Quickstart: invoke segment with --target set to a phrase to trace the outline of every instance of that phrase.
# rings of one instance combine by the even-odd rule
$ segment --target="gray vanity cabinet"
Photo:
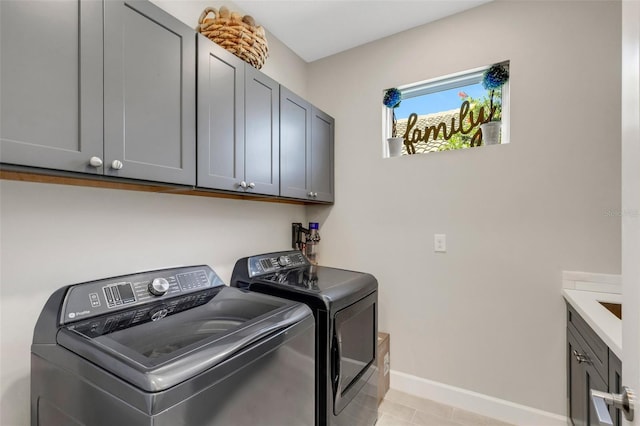
[[[281,151],[280,162],[280,196],[317,201],[334,202],[333,177],[334,121],[331,117],[314,107],[306,101],[286,88],[281,87],[280,99],[280,112],[281,116],[280,133],[280,147]]]
[[[621,379],[621,362],[569,303],[567,309],[567,414],[573,426],[594,426],[599,424],[596,412],[590,396],[590,389],[611,392],[620,393]],[[610,413],[615,425],[621,425],[621,415],[620,410],[609,408]]]
[[[202,35],[198,35],[198,164],[197,183],[199,187],[268,195],[279,195],[279,84]]]
[[[2,52],[1,159],[3,163],[190,185],[195,184],[195,36],[193,30],[148,1],[96,0],[62,0],[49,2],[13,1],[1,0],[0,4]]]
[[[104,72],[105,122],[105,174],[131,178],[191,185],[195,185],[195,89],[195,35],[192,29],[148,1],[134,1],[108,0],[104,2],[105,20],[105,68]]]
[[[89,166],[90,157],[103,158],[103,136],[102,117],[103,113],[102,84],[103,57],[102,46],[102,25],[103,15],[101,2],[73,0],[49,2],[35,2],[19,0],[1,0],[0,5],[0,49],[2,56],[0,75],[0,160],[4,163],[79,172],[99,174],[102,170]]]

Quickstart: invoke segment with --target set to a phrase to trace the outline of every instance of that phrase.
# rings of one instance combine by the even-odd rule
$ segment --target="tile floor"
[[[509,424],[467,411],[424,399],[405,393],[390,388],[378,410],[378,421],[375,426],[508,426]]]

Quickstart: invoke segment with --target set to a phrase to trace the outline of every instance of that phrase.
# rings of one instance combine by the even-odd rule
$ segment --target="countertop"
[[[604,274],[570,271],[563,271],[563,295],[565,299],[578,313],[614,353],[618,358],[622,360],[622,322],[598,302],[622,303],[621,285],[621,275]]]
[[[598,302],[622,303],[622,294],[570,289],[563,289],[563,296],[567,301],[579,314],[604,342],[614,353],[620,359],[622,359],[622,322]]]

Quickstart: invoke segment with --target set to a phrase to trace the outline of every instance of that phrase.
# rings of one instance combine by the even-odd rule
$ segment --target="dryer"
[[[299,250],[263,254],[244,258],[237,261],[231,279],[231,286],[305,303],[312,309],[316,322],[316,425],[372,426],[377,421],[377,305],[378,301],[377,280],[371,274],[328,267],[312,265]]]

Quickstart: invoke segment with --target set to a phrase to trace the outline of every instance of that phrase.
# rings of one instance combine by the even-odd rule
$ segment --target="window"
[[[384,139],[391,137],[395,117],[396,136],[404,138],[401,155],[462,149],[493,144],[505,144],[509,142],[509,85],[508,80],[509,61],[498,64],[419,83],[397,87],[402,96],[400,105],[394,109],[385,108],[385,119]],[[498,73],[501,85],[492,90],[484,88],[483,79],[487,70]],[[488,86],[495,85],[495,80],[488,79]]]

